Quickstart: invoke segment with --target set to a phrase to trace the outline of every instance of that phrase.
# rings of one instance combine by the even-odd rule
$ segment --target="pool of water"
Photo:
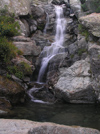
[[[23,106],[17,106],[13,108],[11,113],[4,117],[1,116],[1,118],[19,119],[26,119],[34,121],[45,122],[52,122],[60,124],[69,125],[75,125],[86,127],[95,128],[100,130],[100,106],[98,105],[89,105],[77,104],[79,105],[73,104],[41,104],[30,102]]]

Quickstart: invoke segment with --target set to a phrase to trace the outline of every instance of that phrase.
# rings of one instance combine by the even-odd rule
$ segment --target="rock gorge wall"
[[[72,1],[74,0],[66,1],[68,0],[37,1],[38,0],[32,1],[23,0],[19,1],[15,1],[7,0],[9,1],[2,0],[0,3],[0,8],[5,8],[5,5],[7,5],[7,8],[10,13],[15,13],[16,21],[18,21],[20,25],[21,36],[13,37],[13,42],[17,48],[23,51],[23,56],[14,59],[11,61],[15,64],[19,64],[22,60],[26,62],[32,67],[34,73],[32,77],[36,80],[36,73],[37,75],[36,69],[39,70],[40,62],[41,57],[39,58],[41,52],[45,46],[50,46],[54,40],[55,30],[55,17],[56,19],[54,8],[54,4],[58,5],[65,4],[64,11],[64,15],[67,21],[65,39],[64,45],[66,53],[62,55],[58,54],[57,56],[50,60],[47,73],[45,77],[47,80],[48,88],[53,94],[56,98],[72,103],[94,103],[100,101],[100,95],[99,97],[100,91],[100,67],[99,63],[100,59],[99,49],[100,39],[99,27],[100,23],[99,24],[100,13],[94,13],[90,15],[87,15],[82,12],[81,6],[81,2],[78,0]],[[23,87],[24,93],[27,91],[28,87],[32,87],[29,85],[30,77],[30,73],[28,76],[21,80],[12,75],[13,80]],[[44,27],[45,29],[47,15],[48,15],[49,21],[48,26],[46,30],[46,34],[43,33]],[[3,83],[4,83],[3,79],[3,75],[6,75],[6,71],[1,68],[0,70],[0,74],[2,78]],[[9,98],[2,94],[0,89],[1,94],[1,98],[4,97],[12,103],[12,102]],[[20,99],[22,103],[25,99],[25,94],[23,94],[23,98],[21,95]],[[1,89],[6,89],[5,85],[1,84]],[[18,97],[17,92],[12,92],[14,96]],[[23,92],[22,90],[19,91]]]

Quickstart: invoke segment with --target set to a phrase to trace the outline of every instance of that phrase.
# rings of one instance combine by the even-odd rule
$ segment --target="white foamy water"
[[[64,35],[66,24],[66,19],[64,17],[63,12],[63,8],[60,6],[55,6],[56,20],[56,30],[55,41],[50,45],[52,46],[45,47],[42,53],[45,53],[45,55],[42,60],[41,65],[40,72],[39,70],[38,80],[36,81],[41,82],[42,80],[48,65],[49,61],[57,54],[58,54],[60,49],[63,48],[64,39]]]

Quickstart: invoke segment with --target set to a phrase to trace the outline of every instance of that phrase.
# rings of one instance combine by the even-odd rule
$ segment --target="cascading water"
[[[47,12],[46,15],[47,16],[46,19],[46,24],[43,32],[45,36],[45,34],[46,34],[49,23],[49,16]]]
[[[45,55],[42,59],[41,66],[38,77],[37,83],[41,84],[41,83],[43,79],[43,77],[47,68],[49,62],[53,57],[59,53],[60,53],[60,49],[65,47],[63,47],[64,39],[64,35],[66,24],[66,19],[64,18],[63,11],[63,7],[61,6],[55,6],[56,18],[56,30],[55,41],[50,45],[52,46],[48,46],[44,47],[44,48],[42,52],[43,55]],[[32,94],[32,93],[38,91],[36,90],[40,90],[43,86],[40,88],[38,88],[34,87],[29,90],[28,93],[31,99],[31,101],[32,101],[40,103],[46,103],[43,101],[35,99],[33,95]],[[50,18],[47,18],[47,24],[44,30],[45,33],[48,25],[49,19]]]
[[[56,32],[54,44],[53,42],[52,45],[48,47],[45,47],[42,53],[46,53],[47,54],[43,57],[40,70],[39,72],[38,79],[37,81],[40,82],[42,82],[43,76],[44,75],[49,62],[56,54],[58,54],[60,49],[63,48],[64,38],[64,33],[66,25],[66,19],[64,17],[63,12],[63,8],[60,6],[55,6],[56,18]]]

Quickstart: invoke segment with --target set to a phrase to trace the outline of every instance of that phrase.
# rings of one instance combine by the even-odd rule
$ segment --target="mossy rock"
[[[22,102],[23,99],[24,101],[25,92],[24,88],[19,84],[14,81],[11,80],[5,77],[0,75],[0,97],[4,97],[8,99],[6,100],[8,100],[12,103],[10,104],[14,104]]]

